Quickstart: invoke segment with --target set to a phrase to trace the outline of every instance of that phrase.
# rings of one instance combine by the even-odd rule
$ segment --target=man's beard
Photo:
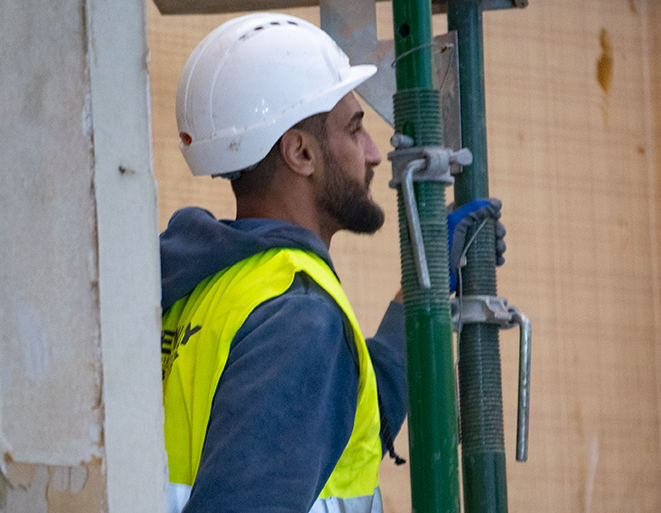
[[[317,200],[319,207],[323,210],[343,228],[355,233],[368,234],[373,234],[384,225],[385,216],[381,207],[372,200],[368,194],[370,183],[375,173],[371,167],[366,167],[365,183],[360,182],[346,173],[335,157],[328,149],[324,148],[324,179],[323,188]]]

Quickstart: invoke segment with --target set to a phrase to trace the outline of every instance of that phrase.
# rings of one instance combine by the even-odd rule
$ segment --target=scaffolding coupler
[[[472,161],[472,153],[466,148],[456,151],[438,146],[431,146],[413,147],[414,141],[411,137],[401,134],[394,134],[391,139],[391,144],[397,149],[387,155],[392,164],[392,179],[388,185],[394,189],[401,185],[404,198],[409,230],[420,286],[426,289],[431,289],[431,281],[429,273],[413,183],[423,181],[439,181],[451,186],[454,182],[450,165],[454,163],[462,165],[470,165]]]
[[[510,329],[519,326],[519,370],[516,457],[516,461],[523,462],[527,461],[528,451],[530,400],[531,346],[531,324],[527,316],[518,310],[515,306],[509,305],[506,298],[484,295],[468,295],[452,298],[451,305],[453,328],[455,332],[460,333],[464,325],[474,323],[484,323],[497,325],[502,329]]]

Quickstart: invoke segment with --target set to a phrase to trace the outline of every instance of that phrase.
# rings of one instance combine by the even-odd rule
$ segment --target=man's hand
[[[449,254],[450,288],[451,293],[456,291],[458,270],[461,264],[461,256],[467,242],[466,237],[469,227],[478,226],[487,218],[493,218],[496,222],[495,241],[496,266],[502,266],[505,261],[503,254],[507,248],[504,239],[506,230],[500,221],[502,204],[500,200],[492,198],[474,200],[451,212],[447,215],[448,229]]]

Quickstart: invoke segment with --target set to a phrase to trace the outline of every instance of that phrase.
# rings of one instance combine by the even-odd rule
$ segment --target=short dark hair
[[[304,119],[292,127],[293,128],[302,130],[311,133],[322,147],[326,147],[327,143],[327,132],[326,121],[330,112],[321,112],[323,113],[316,114]]]
[[[280,138],[264,158],[257,164],[255,168],[241,171],[239,177],[231,180],[231,185],[235,196],[238,198],[265,194],[268,190],[271,184],[277,168],[277,161],[282,158],[280,152]],[[290,128],[304,130],[305,131],[312,134],[323,149],[327,146],[326,139],[327,134],[326,123],[328,112],[323,112],[304,119]]]

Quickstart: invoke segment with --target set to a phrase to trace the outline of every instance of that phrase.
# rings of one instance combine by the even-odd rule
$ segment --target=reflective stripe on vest
[[[310,510],[310,513],[382,513],[383,511],[381,492],[378,486],[372,495],[347,498],[330,497],[326,499],[317,499]]]
[[[167,513],[181,513],[186,504],[189,499],[191,491],[191,487],[187,485],[174,483],[167,483],[166,495],[167,499]]]
[[[354,313],[335,275],[323,261],[314,254],[292,249],[273,249],[244,260],[199,284],[191,294],[175,303],[163,318],[162,351],[165,422],[165,439],[171,482],[192,485],[198,469],[215,391],[228,357],[232,340],[251,312],[262,303],[287,291],[298,272],[304,272],[332,296],[348,318],[353,329],[359,365],[358,401],[353,431],[345,450],[319,496],[322,502],[343,499],[371,505],[378,485],[378,469],[381,458],[380,419],[375,376],[369,355]],[[359,509],[367,513],[373,509]]]
[[[380,488],[376,487],[372,496],[362,496],[343,499],[335,497],[331,497],[326,499],[317,499],[310,510],[310,513],[382,513],[383,509]],[[190,496],[191,490],[191,486],[180,484],[168,483],[167,490],[167,513],[181,513],[187,502]]]

